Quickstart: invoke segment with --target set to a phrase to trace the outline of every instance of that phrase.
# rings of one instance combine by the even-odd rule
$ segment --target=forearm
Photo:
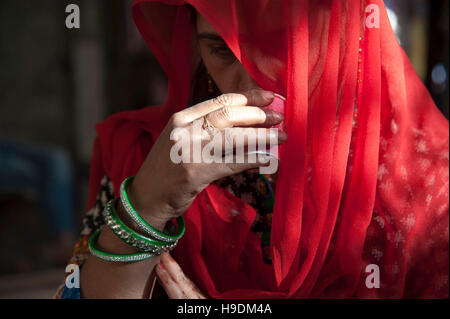
[[[142,261],[133,263],[115,263],[103,261],[91,255],[81,269],[81,289],[83,298],[147,298],[150,292],[152,285],[154,276],[152,274],[155,266],[159,261],[159,256]],[[131,254],[138,251],[121,241],[106,225],[100,235],[98,242],[98,248],[106,252],[118,254]],[[117,213],[124,222],[130,227],[138,231],[137,225],[131,219],[124,211],[122,205],[118,204]],[[147,220],[151,225],[160,230],[164,229],[165,222],[158,222]]]

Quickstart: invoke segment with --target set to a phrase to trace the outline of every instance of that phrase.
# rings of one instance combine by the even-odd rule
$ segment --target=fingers
[[[276,156],[271,154],[267,151],[268,152],[257,152],[260,153],[266,153],[262,156],[256,155],[245,155],[240,159],[244,159],[242,161],[238,160],[236,155],[228,156],[225,157],[230,159],[224,161],[225,163],[216,164],[215,174],[216,173],[215,179],[219,179],[228,176],[240,173],[247,170],[258,169],[259,172],[265,174],[271,174],[275,173],[278,169],[279,161]]]
[[[198,289],[192,281],[185,275],[176,261],[171,257],[169,253],[162,253],[161,256],[161,260],[160,264],[156,266],[156,272],[161,283],[167,294],[170,299],[205,299],[205,297]]]
[[[157,276],[158,276],[160,282],[167,294],[170,299],[183,299],[183,294],[181,289],[177,283],[175,282],[167,271],[165,267],[160,264],[158,264],[155,268]]]
[[[250,106],[225,106],[206,115],[208,120],[214,127],[221,129],[236,126],[247,126],[258,125],[273,126],[280,123],[283,119],[283,115],[272,110],[268,109],[264,110],[258,107]]]
[[[257,90],[255,89],[242,94],[236,93],[229,93],[221,95],[213,99],[203,102],[177,113],[174,120],[176,126],[183,126],[207,114],[226,106],[244,106],[248,105],[259,106],[264,106],[269,104],[272,102],[274,95],[271,91]]]
[[[273,101],[274,95],[274,93],[270,91],[266,91],[261,89],[253,89],[242,93],[247,97],[248,101],[247,105],[251,105],[260,107],[265,106],[269,104]]]
[[[209,144],[209,147],[214,148],[217,146],[221,147],[223,154],[229,153],[234,149],[236,149],[253,146],[261,148],[270,147],[282,144],[287,140],[287,134],[281,130],[260,128],[244,127],[235,127],[233,128],[229,128],[225,130],[216,130],[214,134],[219,136],[207,136],[202,139],[202,147]]]

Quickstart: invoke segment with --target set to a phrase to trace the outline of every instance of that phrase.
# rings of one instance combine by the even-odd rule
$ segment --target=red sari
[[[191,42],[193,29],[190,23],[190,11],[184,4],[189,3],[210,22],[259,85],[287,97],[286,128],[289,138],[283,148],[277,183],[271,235],[273,265],[263,264],[259,239],[249,230],[256,213],[253,208],[217,185],[211,184],[198,196],[185,214],[188,229],[173,254],[185,272],[205,294],[213,298],[369,298],[448,297],[449,132],[448,122],[439,111],[396,40],[382,0],[337,0],[317,1],[295,0],[227,1],[195,0],[136,0],[133,7],[133,14],[137,27],[168,75],[169,87],[166,104],[117,114],[97,126],[98,133],[92,162],[89,206],[93,205],[101,177],[106,174],[112,179],[116,190],[123,179],[136,173],[171,114],[187,107],[192,73],[198,56]],[[366,266],[375,263],[380,269],[380,288],[368,288]]]

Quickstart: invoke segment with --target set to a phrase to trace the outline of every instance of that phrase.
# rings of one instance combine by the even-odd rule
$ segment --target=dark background
[[[165,76],[136,30],[131,17],[131,0],[84,0],[74,1],[46,0],[32,1],[0,0],[0,139],[25,146],[56,150],[65,154],[66,164],[72,168],[73,204],[72,218],[74,235],[80,230],[80,224],[87,200],[89,165],[93,140],[95,136],[94,124],[116,112],[164,102],[166,89]],[[0,298],[25,297],[50,297],[63,277],[65,263],[55,257],[62,247],[71,247],[71,242],[60,243],[59,238],[52,235],[48,219],[43,211],[41,191],[33,188],[23,191],[11,191],[2,183],[0,191]],[[449,33],[449,0],[387,0],[391,22],[401,43],[418,73],[430,91],[437,105],[448,119],[449,109],[448,75],[449,65],[448,37]],[[70,3],[79,4],[81,11],[81,28],[69,30],[65,26],[65,7]],[[0,164],[3,155],[0,148]]]

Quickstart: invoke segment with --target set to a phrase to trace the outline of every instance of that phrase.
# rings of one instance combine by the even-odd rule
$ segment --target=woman
[[[169,298],[387,298],[448,296],[448,122],[438,110],[396,40],[389,23],[383,2],[379,0],[356,1],[278,1],[137,0],[133,7],[133,15],[138,28],[169,77],[168,99],[165,105],[115,115],[97,126],[98,133],[91,170],[89,212],[84,220],[85,228],[72,261],[81,264],[81,291],[84,298],[146,298],[152,289],[153,269]],[[185,216],[186,231],[171,256],[167,253],[139,262],[120,264],[103,261],[87,252],[87,239],[104,224],[102,212],[108,200],[119,196],[119,186],[129,176],[136,176],[128,186],[129,201],[148,224],[161,231],[173,217]],[[239,129],[244,126],[269,128],[285,119],[286,133],[279,132],[277,141],[282,147],[278,173],[265,179],[252,169],[267,165],[262,163],[198,164],[175,164],[170,160],[171,132],[179,126],[190,130],[196,120],[202,121],[205,133],[191,138],[203,139],[210,134],[221,134],[225,128]],[[136,249],[118,239],[109,227],[103,227],[97,243],[100,250],[116,254],[136,254]],[[287,97],[285,117],[264,107],[272,102],[274,92]],[[120,219],[137,233],[142,229],[130,217],[121,201],[116,201],[114,206]],[[62,296],[70,296],[70,289],[65,289]]]

